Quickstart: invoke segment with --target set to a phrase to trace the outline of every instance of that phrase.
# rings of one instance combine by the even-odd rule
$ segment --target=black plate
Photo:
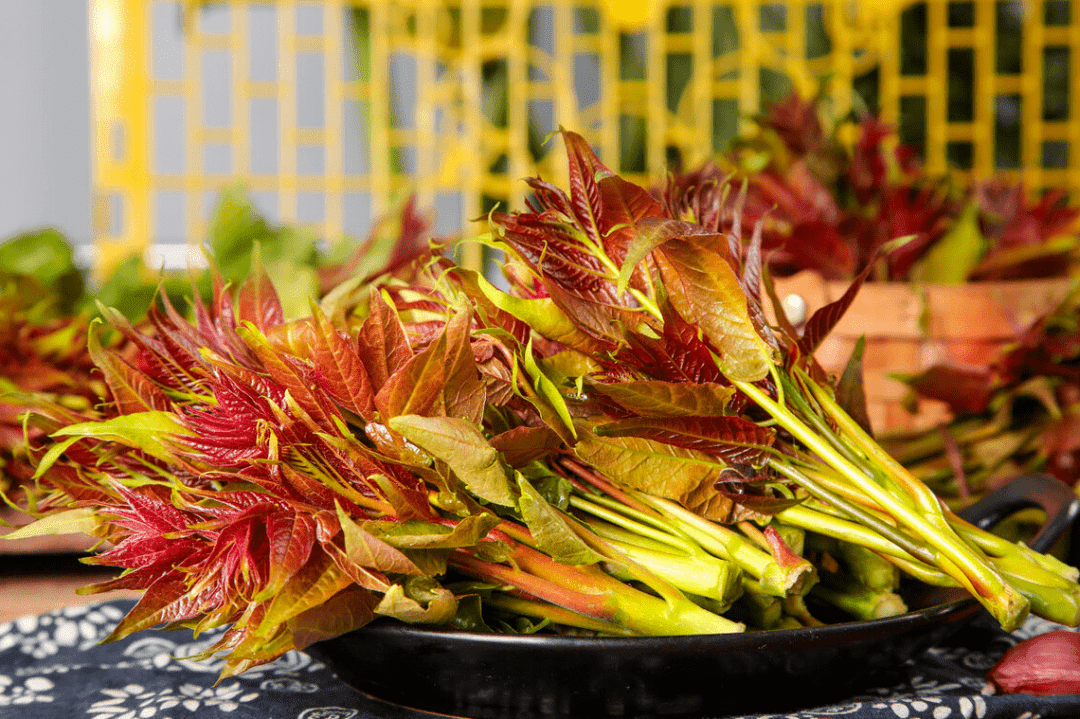
[[[942,641],[984,611],[975,600],[936,592],[906,592],[905,597],[913,611],[900,616],[870,621],[847,622],[821,627],[738,634],[631,638],[579,638],[550,635],[523,636],[444,631],[385,622],[309,647],[308,651],[336,671],[344,682],[373,697],[417,709],[475,718],[580,717],[645,717],[766,712],[792,709],[792,700],[804,707],[840,700],[863,688],[876,673],[894,667]],[[987,528],[1019,509],[1042,506],[1049,518],[1029,544],[1039,551],[1047,551],[1068,529],[1080,507],[1070,488],[1046,475],[1026,475],[996,491],[962,513],[968,520]]]

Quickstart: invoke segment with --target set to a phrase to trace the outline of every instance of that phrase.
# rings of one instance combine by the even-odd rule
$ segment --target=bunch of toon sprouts
[[[1027,278],[1064,277],[1075,274],[1080,246],[1079,209],[1069,206],[1064,190],[1051,190],[1034,199],[1022,184],[1001,175],[970,182],[948,173],[932,173],[918,162],[915,148],[901,144],[899,134],[872,114],[830,119],[823,93],[804,99],[793,90],[758,117],[756,131],[736,139],[728,152],[705,166],[671,179],[675,185],[693,186],[708,178],[722,178],[725,170],[746,181],[748,188],[743,210],[743,229],[750,229],[763,222],[763,245],[768,252],[769,266],[777,275],[810,269],[828,279],[848,281],[873,262],[871,281],[955,283]],[[880,246],[901,235],[911,239],[885,257],[879,253]],[[706,225],[724,218],[708,214],[697,219]],[[841,138],[841,128],[852,131],[850,149]]]
[[[346,285],[311,306],[311,317],[286,323],[279,298],[258,265],[236,293],[219,280],[211,304],[195,301],[193,320],[180,315],[163,296],[139,330],[113,311],[105,319],[136,351],[131,360],[90,344],[113,400],[108,408],[81,411],[44,403],[27,420],[55,441],[37,453],[36,523],[16,533],[86,531],[104,540],[92,562],[123,568],[119,577],[85,591],[136,588],[145,594],[112,634],[115,639],[148,627],[228,628],[206,655],[224,654],[228,675],[366,624],[377,616],[484,631],[574,631],[618,636],[716,633],[816,625],[824,605],[861,619],[906,611],[898,590],[900,572],[932,585],[964,587],[1009,629],[1031,610],[1071,626],[1080,622],[1077,570],[964,523],[877,445],[840,404],[809,357],[857,289],[811,318],[801,336],[788,326],[769,327],[762,310],[760,241],[707,232],[695,219],[723,203],[725,188],[712,182],[683,197],[658,198],[608,172],[578,135],[564,132],[570,163],[570,192],[533,179],[533,211],[493,215],[487,242],[508,253],[508,292],[436,255],[371,285]]]
[[[940,496],[954,506],[963,506],[1018,474],[1043,471],[1074,487],[1080,477],[1080,286],[1076,283],[1056,307],[1034,321],[985,365],[942,363],[905,379],[914,395],[944,402],[952,414],[949,422],[929,430],[896,432],[880,438],[883,446]]]

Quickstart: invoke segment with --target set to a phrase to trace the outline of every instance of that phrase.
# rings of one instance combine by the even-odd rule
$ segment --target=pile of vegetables
[[[1075,271],[1080,253],[1079,209],[1067,205],[1065,191],[1052,191],[1033,202],[1022,184],[998,178],[968,183],[949,176],[931,176],[916,162],[914,150],[901,144],[895,132],[871,114],[856,118],[856,138],[850,150],[838,138],[846,123],[827,120],[819,98],[805,100],[793,91],[758,120],[758,133],[738,139],[729,151],[715,163],[673,179],[674,185],[699,185],[706,179],[718,181],[730,173],[749,184],[742,225],[745,230],[764,222],[764,246],[775,275],[812,270],[831,280],[852,279],[870,263],[876,263],[870,280],[942,283],[1067,276]],[[913,238],[886,257],[879,257],[880,247],[897,237]]]
[[[154,274],[137,253],[122,261],[105,282],[95,285],[76,264],[71,244],[57,230],[45,229],[12,237],[0,244],[0,490],[16,495],[34,474],[27,457],[27,444],[37,445],[46,439],[38,430],[24,431],[23,414],[39,400],[48,400],[75,411],[96,407],[107,417],[115,403],[94,362],[100,362],[102,342],[127,360],[134,349],[113,332],[102,341],[88,341],[88,329],[100,303],[139,323],[158,294],[166,296],[182,313],[188,310],[188,296],[194,294],[207,301],[212,295],[211,273],[197,271],[193,280],[182,273]],[[222,277],[238,282],[248,275],[255,247],[267,272],[288,294],[282,310],[288,318],[307,315],[309,296],[321,296],[353,276],[362,278],[383,268],[389,272],[425,250],[432,219],[418,211],[411,197],[380,221],[361,242],[343,238],[323,253],[317,251],[314,232],[289,225],[273,226],[261,215],[239,185],[225,189],[219,198],[208,231],[207,249]]]
[[[532,211],[493,215],[483,242],[507,253],[506,290],[436,254],[396,265],[394,274],[328,294],[305,318],[287,321],[279,296],[258,262],[236,292],[218,277],[209,303],[195,297],[190,321],[163,295],[139,327],[109,310],[105,321],[137,350],[128,358],[104,348],[95,359],[113,398],[106,406],[76,409],[42,402],[27,421],[56,442],[36,455],[35,522],[17,533],[84,531],[104,540],[92,562],[123,569],[117,578],[86,591],[145,590],[112,639],[154,626],[227,629],[205,654],[225,656],[227,676],[382,617],[482,631],[551,631],[624,636],[720,633],[816,625],[821,601],[857,618],[873,618],[906,611],[898,590],[901,574],[929,584],[964,588],[1010,630],[1031,611],[1068,625],[1080,624],[1080,592],[1076,569],[964,523],[873,439],[844,407],[853,392],[830,386],[811,357],[870,271],[865,268],[842,299],[812,315],[802,332],[764,320],[771,285],[762,269],[762,233],[743,244],[737,214],[730,234],[699,221],[722,211],[730,195],[722,183],[674,186],[662,200],[609,172],[579,135],[565,132],[570,168],[569,192],[534,178]]]
[[[896,432],[881,438],[882,445],[939,495],[956,504],[966,503],[1022,472],[1046,472],[1073,486],[1080,477],[1080,288],[1074,288],[1053,311],[1043,316],[1026,329],[988,365],[940,364],[905,379],[914,395],[947,403],[953,417],[945,426],[918,432]]]
[[[26,441],[34,442],[42,440],[41,432],[31,432],[27,439],[22,419],[23,414],[39,400],[44,399],[74,409],[88,409],[103,400],[105,387],[98,377],[85,341],[87,321],[82,317],[65,314],[59,306],[60,297],[31,275],[0,272],[0,491],[10,491],[28,481],[34,472],[26,451]]]

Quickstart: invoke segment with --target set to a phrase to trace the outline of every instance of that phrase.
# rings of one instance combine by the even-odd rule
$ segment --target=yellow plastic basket
[[[824,79],[830,110],[838,118],[855,108],[876,111],[919,149],[931,172],[953,167],[982,177],[996,172],[1022,177],[1029,189],[1080,189],[1080,9],[1063,0],[1042,2],[849,0],[773,3],[752,1],[516,0],[265,2],[238,0],[213,6],[141,0],[91,0],[95,219],[100,271],[107,271],[122,253],[156,244],[201,243],[215,193],[240,179],[276,219],[310,224],[325,239],[361,233],[403,193],[415,191],[422,206],[439,207],[443,231],[459,230],[494,205],[521,208],[526,188],[520,179],[536,173],[560,182],[566,170],[544,135],[559,124],[585,133],[610,167],[640,181],[655,179],[672,163],[699,164],[748,127],[754,113],[789,87],[812,95]]]

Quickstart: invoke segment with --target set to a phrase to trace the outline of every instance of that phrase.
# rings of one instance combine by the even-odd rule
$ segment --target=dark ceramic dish
[[[312,646],[308,651],[335,670],[343,681],[369,695],[412,708],[474,718],[610,717],[698,716],[777,711],[841,700],[864,687],[876,673],[896,666],[942,641],[984,611],[974,600],[937,592],[933,595],[910,590],[904,595],[913,611],[900,616],[870,621],[846,622],[823,627],[723,635],[627,638],[581,638],[547,635],[518,636],[432,630],[393,623],[377,623],[353,633]],[[1044,552],[1065,534],[1080,509],[1080,503],[1066,485],[1045,475],[1030,475],[1015,480],[962,513],[967,519],[988,528],[1021,508],[1043,507],[1048,519],[1030,544]]]

